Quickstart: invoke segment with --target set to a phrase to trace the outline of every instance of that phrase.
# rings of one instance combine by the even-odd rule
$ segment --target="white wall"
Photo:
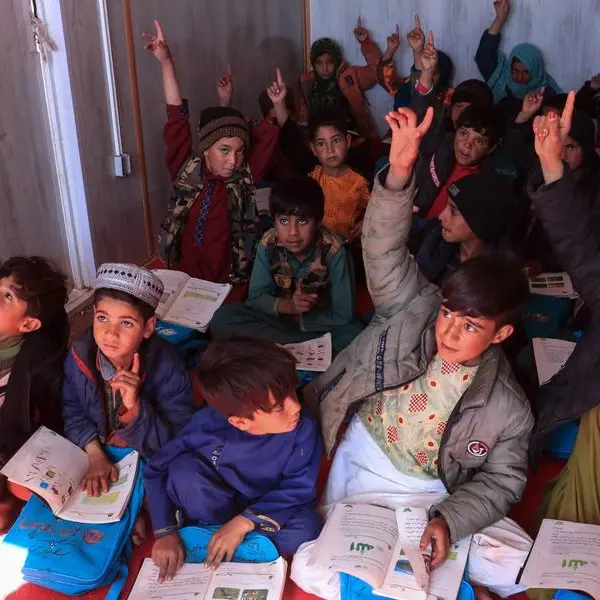
[[[455,84],[469,77],[480,77],[473,58],[482,32],[492,21],[494,14],[492,0],[311,0],[311,40],[326,36],[333,37],[342,44],[346,57],[352,64],[365,64],[352,32],[359,14],[382,50],[386,48],[386,38],[399,22],[403,41],[395,57],[401,74],[407,74],[412,62],[412,53],[406,42],[406,34],[414,25],[414,14],[419,14],[424,28],[433,28],[437,47],[450,55],[455,63]],[[600,0],[513,0],[513,10],[503,38],[502,48],[507,54],[516,43],[525,42],[536,44],[544,53],[548,70],[564,89],[578,88],[593,74],[600,71],[600,37],[597,32],[600,21]],[[380,127],[384,129],[382,114],[391,107],[391,99],[379,86],[367,94],[371,104],[371,109]]]

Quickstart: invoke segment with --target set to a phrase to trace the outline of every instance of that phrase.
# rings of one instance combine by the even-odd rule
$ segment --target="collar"
[[[102,379],[106,382],[110,381],[116,374],[117,370],[114,366],[104,354],[103,354],[99,348],[97,352],[96,362],[97,368],[101,375]]]

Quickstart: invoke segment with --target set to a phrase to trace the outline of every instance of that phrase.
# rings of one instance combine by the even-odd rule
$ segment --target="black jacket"
[[[572,172],[565,166],[565,173],[561,180],[545,186],[540,171],[532,175],[528,189],[536,211],[545,229],[556,255],[572,279],[574,287],[588,306],[591,317],[582,339],[565,365],[549,382],[540,388],[536,401],[536,423],[530,446],[530,454],[534,464],[548,434],[561,424],[580,417],[600,403],[600,241],[591,226],[591,208],[582,195],[577,193],[577,186]]]
[[[11,372],[5,395],[5,401],[0,410],[0,464],[7,462],[27,440],[39,425],[43,425],[59,433],[63,433],[63,423],[61,409],[61,393],[63,378],[63,365],[66,354],[69,336],[69,321],[65,312],[54,325],[26,335]],[[0,498],[4,488],[4,481],[0,477]]]

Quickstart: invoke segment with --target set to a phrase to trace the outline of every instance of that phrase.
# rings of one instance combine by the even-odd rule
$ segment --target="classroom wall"
[[[51,156],[51,147],[43,97],[41,91],[41,72],[38,55],[34,51],[33,41],[27,3],[20,0],[3,0],[0,24],[0,38],[2,45],[0,56],[0,86],[1,90],[0,115],[0,260],[19,254],[42,254],[52,259],[67,272],[69,263],[60,205],[56,192],[56,181]]]
[[[396,23],[400,24],[403,41],[396,58],[400,73],[408,74],[412,61],[412,53],[406,42],[406,33],[414,27],[414,15],[419,13],[424,27],[433,29],[437,47],[446,52],[453,58],[456,68],[455,82],[479,76],[474,57],[482,32],[488,27],[494,16],[492,0],[310,0],[311,20],[311,40],[327,35],[336,39],[342,44],[347,59],[353,64],[365,63],[352,33],[359,15],[383,51],[387,45],[386,38],[393,30]],[[549,71],[564,89],[578,88],[595,73],[600,71],[600,36],[596,35],[600,19],[600,0],[513,0],[513,8],[510,20],[505,29],[502,47],[508,54],[515,44],[527,41],[535,44],[543,50]],[[380,87],[367,93],[374,116],[383,131],[383,115],[391,106],[391,100]]]

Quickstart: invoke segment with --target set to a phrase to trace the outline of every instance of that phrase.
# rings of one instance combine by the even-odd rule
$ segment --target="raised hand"
[[[424,71],[434,72],[437,68],[439,60],[438,52],[434,44],[434,36],[433,31],[430,30],[428,34],[427,44],[425,46],[421,57],[422,67]]]
[[[400,185],[400,180],[406,180],[410,175],[417,160],[421,141],[429,129],[433,121],[434,115],[434,107],[429,107],[422,122],[418,126],[416,114],[410,108],[401,108],[396,111],[388,113],[386,121],[392,131],[392,140],[389,157],[390,163],[390,172],[387,185],[395,188]],[[390,176],[394,182],[390,185]]]
[[[424,32],[421,26],[421,22],[419,17],[417,14],[415,17],[415,28],[407,34],[407,40],[409,45],[414,53],[422,53],[425,47],[426,40]]]
[[[158,20],[154,20],[154,23],[156,34],[154,35],[144,32],[142,35],[146,43],[144,47],[145,49],[153,54],[160,63],[164,63],[171,60],[171,54],[165,39],[162,27]]]
[[[545,181],[548,184],[561,178],[563,173],[562,152],[570,131],[575,103],[575,92],[571,91],[568,95],[565,107],[561,116],[554,112],[550,112],[547,116],[539,116],[535,118],[533,126],[535,137],[535,150],[540,160]]]
[[[220,106],[230,106],[234,88],[231,65],[228,63],[226,70],[221,75],[217,81],[216,87],[220,102]]]
[[[493,4],[495,11],[495,18],[492,24],[488,30],[490,34],[495,35],[499,34],[506,23],[510,12],[510,0],[494,0]]]
[[[399,24],[396,24],[396,28],[394,32],[387,38],[387,47],[386,54],[392,55],[396,52],[399,47],[401,43]]]
[[[596,74],[590,81],[590,88],[594,91],[599,91],[600,89],[600,74]]]
[[[287,87],[284,81],[279,68],[276,68],[276,80],[267,89],[267,94],[274,106],[279,104],[283,104],[287,95]]]
[[[362,20],[360,15],[357,20],[357,25],[354,30],[355,37],[360,44],[364,42],[369,38],[369,33],[367,29],[362,26]]]
[[[526,95],[523,101],[522,108],[515,121],[522,124],[530,120],[540,109],[543,103],[545,88],[543,87],[535,92],[532,92]]]

